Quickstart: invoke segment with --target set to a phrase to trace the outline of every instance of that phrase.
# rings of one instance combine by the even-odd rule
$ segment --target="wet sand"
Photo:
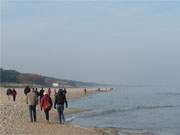
[[[45,119],[44,112],[40,111],[40,109],[38,105],[37,108],[37,123],[33,123],[29,122],[28,107],[26,104],[25,100],[25,96],[23,92],[23,89],[17,89],[18,94],[17,97],[16,102],[12,102],[12,96],[10,101],[8,98],[6,94],[6,90],[4,88],[0,88],[0,135],[114,135],[118,132],[114,129],[108,128],[104,129],[90,128],[83,128],[77,125],[73,125],[69,123],[65,123],[64,125],[60,125],[58,122],[57,113],[55,109],[50,110],[50,124],[46,123]],[[69,88],[71,89],[67,89],[67,98],[73,100],[71,99],[75,99],[80,98],[89,94],[97,92],[97,88],[91,88],[87,89],[87,93],[85,94],[82,88]],[[80,112],[85,111],[84,109],[76,108],[67,108],[69,109],[65,109],[65,115],[72,113],[76,113]],[[52,96],[53,98],[53,94],[52,92]]]

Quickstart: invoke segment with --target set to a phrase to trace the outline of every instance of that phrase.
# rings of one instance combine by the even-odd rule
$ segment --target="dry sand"
[[[77,125],[72,125],[68,123],[64,125],[62,125],[58,124],[58,122],[57,113],[55,109],[50,110],[50,124],[46,123],[44,113],[40,111],[39,106],[37,108],[37,123],[29,123],[28,107],[26,104],[25,100],[25,96],[23,93],[23,89],[17,89],[18,94],[16,102],[13,102],[11,97],[11,100],[8,100],[5,89],[4,88],[0,88],[0,135],[112,135],[117,133],[118,132],[114,129],[107,129],[87,128],[83,128]],[[84,89],[78,88],[70,88],[72,89],[67,89],[67,95],[68,99],[74,99],[79,98],[86,95],[85,94],[83,90]],[[75,113],[84,111],[84,109],[83,109],[70,108],[65,110],[65,114],[71,113]],[[90,88],[92,89],[87,89],[87,94],[97,92],[97,88]]]

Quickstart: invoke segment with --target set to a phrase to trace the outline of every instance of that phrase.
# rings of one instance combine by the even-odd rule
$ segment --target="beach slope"
[[[1,88],[0,93],[0,134],[3,135],[112,135],[117,133],[114,129],[105,129],[87,128],[83,128],[77,125],[74,125],[67,123],[64,125],[60,125],[58,122],[57,113],[55,109],[53,109],[50,113],[50,124],[46,123],[44,113],[40,110],[38,105],[37,110],[37,119],[38,119],[37,123],[33,123],[29,122],[28,109],[28,108],[25,102],[25,96],[22,89],[18,89],[18,94],[16,103],[11,100],[8,100],[6,93],[4,88]],[[83,91],[83,89],[68,89],[68,98],[71,99],[79,98],[83,96],[84,96]],[[83,109],[70,108],[66,110],[66,114],[71,113],[75,113],[83,111]],[[91,93],[95,92],[95,88],[91,90],[87,90]]]

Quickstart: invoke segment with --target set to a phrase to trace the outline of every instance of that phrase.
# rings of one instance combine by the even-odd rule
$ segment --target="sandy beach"
[[[5,88],[1,88],[0,93],[0,134],[3,135],[56,135],[87,135],[112,135],[117,133],[115,129],[105,129],[87,128],[83,128],[77,125],[73,125],[69,123],[68,122],[63,125],[58,124],[58,122],[57,113],[55,109],[50,110],[50,124],[46,123],[45,119],[44,112],[40,111],[39,105],[37,108],[37,123],[30,123],[29,120],[28,109],[27,105],[25,101],[25,96],[23,92],[23,89],[17,89],[18,94],[16,102],[11,101],[13,99],[9,100],[6,94],[6,90]],[[82,88],[69,88],[71,89],[67,89],[67,98],[70,100],[76,99],[85,96],[84,92]],[[86,111],[82,108],[69,108],[65,110],[65,114],[76,113],[84,111]],[[97,88],[89,88],[86,95],[97,92]],[[53,98],[53,93],[52,96]]]

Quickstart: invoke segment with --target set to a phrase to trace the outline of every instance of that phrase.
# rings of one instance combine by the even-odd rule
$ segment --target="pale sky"
[[[86,1],[74,0],[69,1],[57,0],[1,0],[2,27],[1,32],[1,67],[9,69],[15,69],[21,72],[36,73],[65,79],[69,79],[102,83],[125,84],[180,84],[180,0],[167,1],[133,0],[127,2],[123,1],[109,0],[90,0]]]

